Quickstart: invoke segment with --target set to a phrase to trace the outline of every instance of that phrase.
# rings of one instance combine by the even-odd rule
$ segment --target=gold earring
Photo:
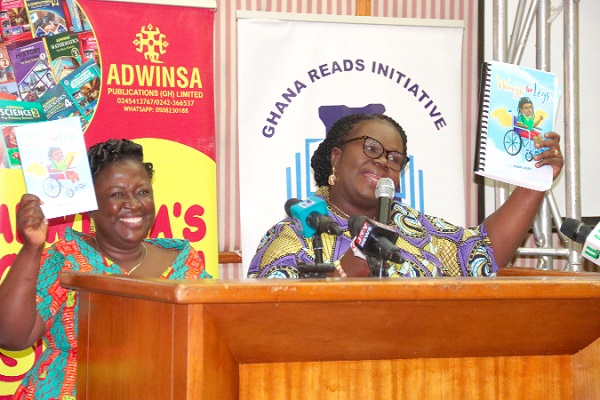
[[[329,175],[328,180],[329,187],[330,186],[334,186],[337,178],[336,177],[335,173],[336,171],[335,167],[332,167],[332,171],[333,170],[331,175]]]

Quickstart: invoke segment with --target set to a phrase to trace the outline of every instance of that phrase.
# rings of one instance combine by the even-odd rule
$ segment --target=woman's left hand
[[[559,176],[564,164],[563,156],[560,147],[560,135],[554,132],[548,132],[544,134],[544,140],[540,142],[536,143],[536,148],[548,148],[548,149],[534,157],[536,167],[540,167],[546,165],[550,165],[553,170],[553,180]]]

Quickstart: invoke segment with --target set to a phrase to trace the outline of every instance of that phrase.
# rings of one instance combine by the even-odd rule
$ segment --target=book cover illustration
[[[480,101],[479,137],[475,172],[480,175],[515,185],[538,190],[548,190],[552,183],[552,169],[549,165],[537,169],[532,157],[546,149],[536,149],[535,144],[543,139],[543,133],[553,130],[557,102],[557,79],[553,73],[495,61],[490,63],[485,63],[482,72],[482,81]]]
[[[25,0],[25,5],[27,9],[32,31],[33,37],[41,37],[58,34],[66,32],[73,32],[73,28],[68,10],[68,6],[64,0]]]
[[[78,34],[61,33],[63,34],[48,36],[44,38],[51,68],[52,68],[56,83],[67,76],[81,65],[81,55]]]
[[[15,134],[15,126],[19,125],[45,121],[46,117],[40,104],[36,102],[31,103],[12,100],[0,100],[0,128],[2,135],[0,142],[2,149],[2,158],[0,165],[3,168],[21,168],[21,160]]]
[[[82,26],[84,31],[92,31],[92,27],[85,12],[82,8],[78,6],[79,8],[79,12],[81,19]]]
[[[83,132],[78,117],[62,119],[18,126],[14,129],[21,157],[23,174],[28,193],[36,194],[42,201],[42,209],[46,218],[52,218],[79,213],[96,210],[97,204],[85,145]]]
[[[12,96],[12,99],[17,99],[19,94],[15,76],[11,61],[5,44],[0,44],[0,94]]]
[[[83,118],[89,123],[93,116],[100,92],[100,86],[101,74],[99,68],[92,58],[90,59],[68,76],[59,82],[65,87],[67,92],[73,99]]]
[[[20,40],[29,39],[33,37],[31,31],[29,17],[23,0],[2,0],[0,3],[0,22],[2,30],[1,35],[4,42],[8,42]]]
[[[18,86],[20,98],[24,101],[35,101],[48,90],[55,85],[53,74],[50,66],[48,62],[48,58],[43,40],[39,38],[12,43],[7,46],[10,58],[13,64],[13,68]]]
[[[95,61],[97,65],[100,65],[99,51],[96,38],[93,32],[89,31],[85,31],[78,34],[79,38],[82,61],[84,63],[91,59]]]
[[[66,91],[62,84],[58,84],[45,93],[38,101],[41,106],[46,116],[47,120],[53,120],[71,117],[79,117],[82,128],[86,127],[88,123],[82,116],[73,99]]]
[[[73,28],[73,32],[76,33],[82,32],[84,30],[80,10],[78,4],[76,0],[66,0],[66,4]]]

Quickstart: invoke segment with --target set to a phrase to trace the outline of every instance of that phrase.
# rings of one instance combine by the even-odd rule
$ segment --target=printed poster
[[[351,112],[384,113],[395,119],[407,133],[410,162],[401,175],[399,197],[407,204],[422,212],[439,217],[461,226],[465,225],[464,194],[464,147],[462,138],[461,85],[462,23],[455,21],[428,21],[382,18],[320,16],[319,20],[310,20],[310,16],[254,12],[238,13],[238,99],[240,206],[243,263],[245,272],[262,237],[272,225],[285,217],[284,204],[289,197],[304,199],[313,195],[316,190],[310,166],[310,158],[334,121]]]
[[[176,237],[188,239],[205,258],[208,273],[218,277],[215,144],[214,131],[213,31],[215,9],[190,4],[186,7],[91,0],[80,0],[79,5],[97,40],[98,54],[96,58],[101,74],[99,95],[84,134],[86,147],[110,138],[127,138],[142,144],[146,161],[153,162],[156,173],[154,181],[157,216],[150,237]],[[0,278],[6,273],[21,244],[15,226],[16,209],[21,196],[26,191],[21,168],[0,168]],[[41,346],[21,352],[0,351],[0,399],[9,398],[41,352]],[[85,233],[90,231],[90,220],[85,212],[51,219],[47,243],[60,239],[67,225]]]

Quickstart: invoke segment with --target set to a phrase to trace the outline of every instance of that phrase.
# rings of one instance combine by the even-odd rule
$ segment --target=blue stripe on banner
[[[424,212],[425,208],[424,189],[424,185],[423,172],[424,171],[420,170],[418,171],[419,181],[418,179],[419,185],[419,192],[420,206],[419,211]]]
[[[286,167],[285,172],[286,170],[286,195],[288,199],[292,197],[293,197],[292,194],[291,187],[292,189],[291,169],[290,167]]]
[[[296,191],[297,195],[295,195],[299,198],[302,198],[302,185],[300,177],[301,173],[301,156],[299,152],[295,154],[296,162]]]

